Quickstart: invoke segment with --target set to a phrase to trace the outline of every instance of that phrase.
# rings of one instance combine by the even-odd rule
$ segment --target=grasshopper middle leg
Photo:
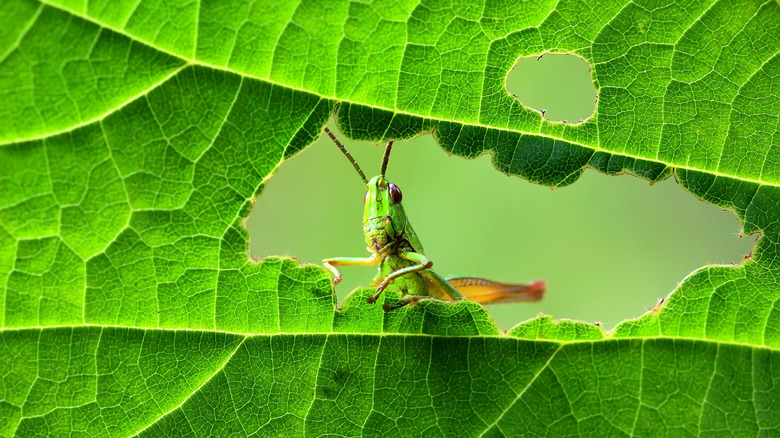
[[[417,263],[417,264],[394,271],[385,277],[377,287],[377,293],[367,299],[368,303],[373,303],[380,297],[382,293],[389,285],[392,281],[404,275],[430,269],[434,263],[424,255],[416,252],[403,252],[398,255],[404,259]]]

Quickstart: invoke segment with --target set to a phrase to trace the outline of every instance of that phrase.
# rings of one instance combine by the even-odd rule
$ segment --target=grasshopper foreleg
[[[433,266],[433,262],[424,255],[416,252],[403,252],[399,254],[400,257],[417,263],[417,264],[397,270],[388,275],[377,287],[377,293],[373,296],[368,298],[368,303],[374,303],[393,280],[404,275],[429,269]]]
[[[336,266],[353,266],[358,265],[369,266],[378,264],[379,260],[374,256],[366,258],[350,257],[346,257],[327,259],[323,260],[324,266],[334,275],[333,282],[334,286],[338,284],[341,281],[342,275],[340,271]]]

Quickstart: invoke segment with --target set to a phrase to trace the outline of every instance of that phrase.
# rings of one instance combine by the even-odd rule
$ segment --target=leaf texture
[[[780,56],[780,6],[776,1],[634,2],[404,2],[369,4],[353,2],[153,1],[6,0],[0,6],[0,327],[0,436],[414,435],[477,436],[547,435],[552,436],[771,436],[780,426],[780,356],[780,249]],[[497,170],[549,186],[571,185],[588,166],[606,173],[628,172],[655,182],[673,174],[691,194],[736,213],[746,233],[762,233],[751,257],[739,266],[707,266],[689,275],[663,305],[636,320],[624,322],[608,335],[595,325],[540,317],[501,333],[483,307],[470,303],[425,302],[387,314],[364,301],[369,290],[357,290],[338,311],[325,270],[283,258],[249,260],[243,219],[277,166],[315,140],[338,104],[337,121],[348,137],[375,140],[408,138],[430,130],[445,150],[468,158],[491,152]],[[590,63],[599,98],[595,115],[580,125],[551,123],[507,94],[503,79],[518,57],[547,52],[573,52]]]

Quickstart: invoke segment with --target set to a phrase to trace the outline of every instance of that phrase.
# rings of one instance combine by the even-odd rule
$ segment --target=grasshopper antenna
[[[324,129],[327,134],[333,141],[341,151],[348,159],[359,174],[365,184],[368,185],[368,180],[356,161],[330,130],[326,126]]]
[[[389,159],[389,156],[392,148],[393,142],[394,141],[389,141],[387,144],[383,157],[383,160],[381,166],[381,170],[380,174],[383,179],[385,176],[386,171]]]

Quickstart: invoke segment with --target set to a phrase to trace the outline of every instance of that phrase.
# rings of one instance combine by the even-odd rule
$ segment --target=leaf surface
[[[780,346],[780,222],[780,90],[780,5],[776,2],[540,2],[348,4],[175,1],[104,2],[5,0],[0,13],[0,255],[0,435],[351,435],[595,435],[755,435],[779,428]],[[745,233],[762,233],[750,259],[738,266],[708,266],[689,275],[663,305],[639,319],[622,323],[609,336],[592,324],[539,317],[501,334],[482,306],[427,301],[387,314],[364,301],[368,290],[357,290],[337,312],[327,271],[282,258],[249,260],[243,220],[274,169],[318,137],[337,103],[339,125],[350,138],[408,138],[431,130],[444,149],[467,158],[491,152],[497,170],[553,187],[573,183],[588,166],[607,173],[629,172],[655,182],[672,174],[694,195],[738,214]],[[572,52],[591,63],[599,100],[595,116],[579,125],[550,123],[508,95],[504,77],[519,56]]]

